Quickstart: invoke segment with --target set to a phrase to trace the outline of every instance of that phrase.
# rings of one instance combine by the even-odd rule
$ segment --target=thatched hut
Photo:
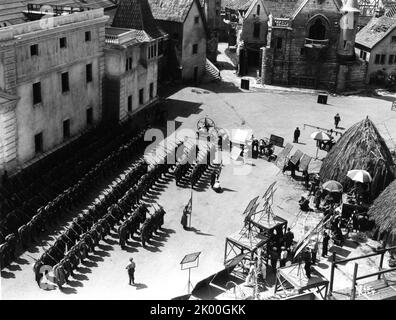
[[[368,212],[370,219],[373,219],[378,229],[378,233],[383,236],[384,240],[387,240],[388,243],[392,245],[396,245],[396,181],[393,181],[376,199],[370,208]]]
[[[363,169],[369,172],[373,179],[371,186],[371,195],[372,199],[376,198],[394,179],[394,163],[390,152],[384,140],[371,120],[368,117],[364,120],[357,123],[348,129],[331,150],[324,160],[320,170],[320,175],[322,182],[329,180],[336,180],[343,184],[345,192],[349,190],[353,184],[347,176],[347,171],[355,169]]]

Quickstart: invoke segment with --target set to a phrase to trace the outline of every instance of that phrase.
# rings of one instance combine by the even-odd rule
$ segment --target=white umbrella
[[[326,133],[322,131],[314,131],[310,136],[312,139],[322,141],[327,141],[331,140],[331,137]]]
[[[343,190],[343,186],[338,182],[334,180],[330,180],[328,181],[322,185],[322,189],[329,191],[327,192],[341,193]]]
[[[348,171],[347,175],[351,180],[363,183],[371,182],[372,180],[372,178],[370,174],[365,170],[352,170]]]
[[[315,131],[309,136],[313,139],[319,141],[327,141],[331,140],[331,137],[326,133],[322,131]],[[319,147],[317,143],[317,148],[316,155],[315,159],[318,159],[318,153]]]

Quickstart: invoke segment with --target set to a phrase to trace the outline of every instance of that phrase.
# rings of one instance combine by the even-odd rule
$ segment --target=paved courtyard
[[[2,272],[1,291],[2,299],[167,299],[186,293],[188,273],[180,270],[180,262],[185,254],[201,250],[200,266],[192,271],[192,283],[196,282],[223,268],[225,237],[241,229],[243,218],[242,213],[251,198],[262,194],[272,182],[277,181],[273,208],[275,213],[292,222],[298,213],[298,199],[305,193],[302,184],[282,174],[274,164],[257,158],[249,167],[249,175],[234,175],[235,167],[243,164],[225,165],[221,177],[222,187],[226,188],[224,193],[218,194],[207,188],[193,193],[192,231],[183,230],[180,221],[182,210],[189,200],[190,190],[175,186],[174,180],[169,179],[157,185],[158,191],[155,200],[163,206],[166,212],[164,228],[152,245],[145,249],[135,242],[131,243],[127,251],[121,251],[115,234],[106,242],[102,242],[97,254],[77,271],[76,276],[62,292],[58,289],[48,291],[40,290],[34,280],[32,265],[42,252],[43,248],[24,253],[13,265]],[[236,81],[204,85],[199,88],[186,87],[171,95],[166,103],[170,119],[175,120],[178,129],[189,128],[195,130],[197,121],[207,115],[215,121],[218,127],[230,129],[251,128],[256,138],[269,137],[271,133],[284,137],[286,142],[291,142],[294,128],[301,127],[301,143],[293,146],[314,157],[316,152],[315,143],[309,136],[315,129],[308,127],[304,128],[304,124],[333,129],[333,117],[337,112],[342,116],[341,127],[346,128],[368,116],[372,119],[391,148],[395,147],[393,143],[396,139],[396,112],[391,110],[391,103],[388,98],[375,98],[355,96],[330,96],[327,105],[316,104],[316,94],[294,91],[279,91],[275,88],[254,88],[250,91],[242,91],[235,85]],[[297,239],[302,237],[304,226],[312,225],[320,219],[321,214],[313,213],[297,223],[294,231]],[[136,287],[129,286],[125,268],[131,255],[136,260]],[[346,265],[343,270],[337,271],[336,275],[341,280],[335,284],[335,288],[348,287],[352,267]],[[358,248],[349,248],[349,257],[370,251],[376,244],[370,242]],[[310,172],[318,172],[321,160],[311,161]],[[328,262],[321,261],[323,272],[328,277]],[[365,270],[376,270],[373,260],[366,265]],[[318,158],[322,158],[327,154],[321,151]],[[225,70],[231,78],[232,70]]]

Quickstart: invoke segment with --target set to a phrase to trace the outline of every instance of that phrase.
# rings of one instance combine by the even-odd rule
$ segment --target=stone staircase
[[[210,82],[221,81],[221,75],[219,69],[208,59],[206,59],[205,71],[204,82]]]

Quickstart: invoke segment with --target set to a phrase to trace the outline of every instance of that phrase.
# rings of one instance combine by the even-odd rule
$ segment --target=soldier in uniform
[[[33,270],[35,275],[35,280],[37,283],[40,288],[40,282],[43,276],[43,274],[41,272],[41,267],[45,265],[45,263],[40,259],[36,261],[33,266]]]
[[[63,264],[60,262],[54,266],[53,271],[55,279],[55,282],[59,288],[60,289],[62,289],[63,284],[66,282],[66,273],[64,269]]]
[[[22,225],[18,230],[18,235],[23,249],[25,250],[29,247],[31,239],[30,230],[28,229],[30,229],[28,224],[24,225]]]
[[[119,227],[118,231],[119,239],[119,243],[121,247],[121,249],[125,250],[125,244],[127,239],[129,235],[128,234],[128,229],[126,224],[124,223]]]
[[[89,249],[87,244],[86,244],[85,240],[82,240],[77,244],[79,253],[79,258],[82,264],[87,257],[88,257],[88,253]]]
[[[141,235],[141,242],[143,247],[145,248],[146,241],[147,243],[148,241],[148,228],[149,220],[145,220],[145,221],[142,226],[140,231]]]
[[[60,263],[62,266],[65,272],[65,281],[68,285],[69,283],[69,279],[68,281],[69,276],[73,275],[73,273],[72,266],[68,257],[67,256],[61,260]]]
[[[5,240],[8,244],[8,254],[7,254],[9,261],[8,259],[8,264],[12,262],[11,261],[15,260],[15,255],[16,247],[18,243],[18,240],[15,234],[11,234],[6,236]]]
[[[7,255],[8,247],[8,243],[4,243],[0,245],[0,270],[4,268],[4,267],[8,265],[8,259]]]

